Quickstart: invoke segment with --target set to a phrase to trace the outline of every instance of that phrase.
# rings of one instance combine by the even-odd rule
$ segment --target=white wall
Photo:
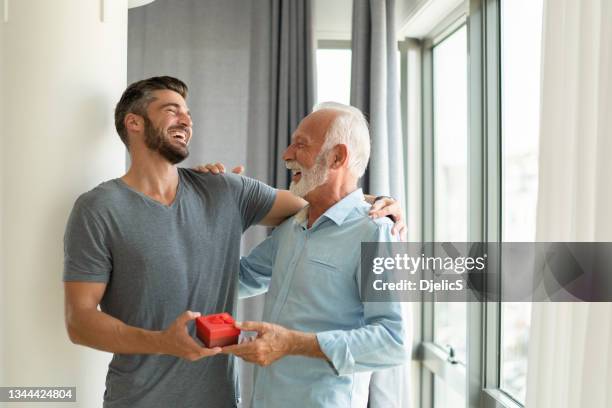
[[[434,28],[457,9],[467,7],[465,0],[399,0],[396,4],[396,29],[399,41],[403,40],[407,37],[412,38],[422,38],[430,33]]]
[[[76,197],[106,179],[120,176],[124,168],[124,149],[114,131],[112,116],[114,106],[125,86],[127,53],[127,0],[10,0],[9,22],[0,22],[0,54],[4,87],[0,94],[2,167],[0,171],[1,271],[3,275],[1,324],[3,385],[26,386],[77,386],[78,403],[64,404],[70,407],[93,407],[101,405],[108,354],[73,345],[69,342],[64,328],[62,272],[63,258],[63,235],[67,217]]]
[[[316,39],[351,40],[351,34],[352,6],[352,0],[314,0],[314,13],[313,17],[315,29],[315,35]]]
[[[416,9],[423,6],[427,2],[432,0],[396,0],[395,8],[396,14],[396,28],[399,29],[404,22],[414,13]]]
[[[0,145],[2,148],[0,151],[0,226],[3,226],[3,216],[4,212],[3,208],[4,176],[4,164],[6,160],[4,156],[5,149],[3,148],[4,126],[4,118],[3,99],[4,91],[3,80],[4,76],[3,72],[4,62],[3,56],[4,44],[4,31],[0,28]],[[7,309],[5,302],[4,289],[4,262],[1,261],[4,259],[3,252],[3,232],[0,228],[0,385],[5,384],[5,364],[3,363],[6,359],[4,352],[4,335],[2,330],[4,327],[4,315],[3,311]],[[3,10],[0,10],[0,25],[4,23],[4,15]]]
[[[314,0],[314,13],[315,35],[317,39],[350,40],[351,36],[352,4],[354,0]],[[418,9],[423,7],[428,3],[433,3],[437,0],[396,0],[395,4],[396,28],[399,32],[409,19]]]

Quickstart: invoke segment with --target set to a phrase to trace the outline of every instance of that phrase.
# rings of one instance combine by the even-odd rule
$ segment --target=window
[[[540,65],[542,18],[542,0],[502,0],[501,5],[501,59],[502,155],[502,239],[508,242],[535,241],[535,229],[538,181],[537,174],[538,162],[539,108]],[[528,344],[530,324],[531,304],[508,302],[501,305],[501,341],[500,388],[521,404],[525,404]]]
[[[423,210],[430,214],[423,219],[430,219],[423,228],[425,240],[465,242],[468,236],[467,221],[468,195],[467,136],[468,132],[467,65],[467,32],[464,16],[460,14],[451,23],[444,26],[444,33],[427,42],[424,48],[425,100],[431,100],[431,111],[424,116],[426,135],[422,143],[426,152],[422,162],[432,170],[424,173],[424,195],[430,197]],[[430,331],[424,337],[429,344],[427,353],[435,362],[431,365],[426,364],[424,368],[432,373],[430,383],[432,399],[431,406],[435,408],[448,408],[466,405],[465,383],[467,330],[467,304],[457,302],[434,302],[424,306],[424,312],[432,322]]]
[[[416,100],[420,115],[411,115],[421,120],[419,143],[408,144],[408,152],[420,156],[419,176],[421,201],[418,206],[422,241],[459,241],[510,242],[535,241],[538,170],[540,62],[543,0],[469,0],[434,18],[420,12],[410,24],[416,34],[408,41],[421,52],[417,64],[406,63],[402,88],[405,100]],[[527,303],[493,302],[437,303],[424,294],[422,303],[421,368],[419,384],[421,408],[521,408],[525,401],[531,305]],[[422,89],[408,88],[410,72],[419,72]],[[410,141],[410,127],[405,126]],[[495,278],[486,281],[493,286]],[[416,216],[409,211],[408,218]]]
[[[433,103],[434,167],[434,241],[467,242],[467,113],[467,50],[466,27],[464,25],[433,48]],[[466,303],[441,303],[434,304],[434,342],[444,347],[452,348],[456,359],[465,363],[466,347]]]
[[[328,41],[320,40],[316,55],[317,75],[317,103],[327,102],[331,101],[345,104],[349,104],[350,100],[351,57],[350,41]]]
[[[446,383],[437,376],[434,383],[435,396],[434,397],[434,408],[446,408],[465,407],[465,399],[462,394],[459,393]]]
[[[467,50],[466,27],[464,25],[433,48],[433,86],[434,152],[435,212],[434,219],[435,231],[434,236],[436,241],[467,241],[467,235],[467,101]]]

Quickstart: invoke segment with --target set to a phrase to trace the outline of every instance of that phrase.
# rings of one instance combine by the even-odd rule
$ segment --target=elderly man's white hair
[[[320,110],[333,110],[340,113],[333,121],[329,127],[325,135],[325,140],[321,150],[321,154],[326,154],[335,146],[339,144],[345,144],[348,149],[348,169],[355,177],[360,178],[364,173],[368,163],[370,154],[370,140],[368,124],[362,112],[355,107],[334,102],[325,102],[315,106],[313,112]]]

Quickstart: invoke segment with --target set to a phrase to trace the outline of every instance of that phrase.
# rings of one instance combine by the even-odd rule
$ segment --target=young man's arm
[[[296,196],[288,191],[278,189],[276,199],[271,209],[268,213],[259,223],[261,225],[274,227],[279,225],[286,219],[294,215],[308,203],[305,200]],[[402,209],[399,202],[390,197],[379,197],[378,201],[374,196],[370,195],[366,195],[366,199],[372,206],[369,215],[373,218],[381,218],[387,216],[391,217],[394,221],[393,234],[399,234],[401,240],[405,241],[406,237],[406,226],[403,218]],[[221,163],[216,163],[197,166],[192,169],[202,173],[222,174],[225,173],[225,166]],[[238,166],[232,169],[232,173],[238,174],[242,174],[244,170],[244,166]]]
[[[259,223],[260,225],[269,226],[278,226],[286,219],[294,215],[308,204],[304,199],[298,197],[286,190],[277,190],[276,198],[272,207],[268,213]]]
[[[199,313],[187,311],[180,315],[169,327],[162,331],[151,331],[131,326],[97,309],[106,288],[106,283],[90,282],[65,282],[65,322],[70,340],[74,343],[104,351],[122,354],[167,354],[193,361],[220,353],[220,348],[208,349],[199,345],[189,334],[186,326],[188,322],[198,317]]]

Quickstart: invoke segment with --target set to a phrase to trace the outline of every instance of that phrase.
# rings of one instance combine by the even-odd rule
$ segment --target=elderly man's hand
[[[225,173],[226,170],[224,165],[219,162],[213,164],[209,163],[205,165],[201,165],[191,168],[194,170],[201,173],[211,173],[216,174]],[[237,166],[232,169],[232,173],[238,174],[242,174],[244,171],[244,166]]]
[[[246,361],[263,366],[267,366],[291,353],[292,345],[292,336],[291,331],[279,325],[263,322],[244,322],[240,323],[236,322],[235,326],[240,329],[246,331],[253,331],[257,332],[257,337],[246,341],[240,344],[223,347],[222,352],[226,354],[233,354],[241,358]]]
[[[369,215],[374,218],[389,216],[393,219],[394,223],[392,231],[393,235],[398,234],[401,241],[406,241],[406,226],[403,215],[402,209],[399,202],[389,197],[383,197],[374,202],[370,210]]]

